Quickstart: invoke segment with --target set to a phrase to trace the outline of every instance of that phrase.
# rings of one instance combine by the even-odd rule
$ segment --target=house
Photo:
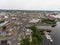
[[[24,32],[25,39],[26,38],[30,38],[30,41],[32,41],[31,31],[32,33],[31,29],[26,29]]]

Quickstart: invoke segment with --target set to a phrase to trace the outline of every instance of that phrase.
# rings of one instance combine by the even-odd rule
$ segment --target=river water
[[[60,45],[60,22],[57,22],[57,25],[53,28],[51,32],[51,36],[53,40],[53,42],[51,42],[51,41],[46,39],[46,36],[44,39],[44,45]]]

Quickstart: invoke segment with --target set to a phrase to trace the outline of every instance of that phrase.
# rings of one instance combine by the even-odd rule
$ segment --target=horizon
[[[60,11],[60,10],[49,10],[43,9],[42,10],[38,9],[40,10],[36,9],[38,10],[32,9],[33,10],[27,9],[0,9],[1,10],[20,10],[24,11],[22,10],[29,11]]]
[[[56,10],[60,11],[60,0],[0,0],[0,9],[13,10],[51,10],[58,11]]]

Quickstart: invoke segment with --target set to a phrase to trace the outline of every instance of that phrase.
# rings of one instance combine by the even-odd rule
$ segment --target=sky
[[[60,10],[60,0],[0,0],[0,9],[12,9],[25,10]]]

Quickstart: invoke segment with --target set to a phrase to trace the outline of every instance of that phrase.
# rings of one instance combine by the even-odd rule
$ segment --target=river
[[[45,38],[44,39],[44,45],[60,45],[60,22],[57,22],[57,25],[52,29],[51,33],[50,33],[53,40],[53,42],[49,42],[51,41],[49,39],[48,41],[44,35]]]

